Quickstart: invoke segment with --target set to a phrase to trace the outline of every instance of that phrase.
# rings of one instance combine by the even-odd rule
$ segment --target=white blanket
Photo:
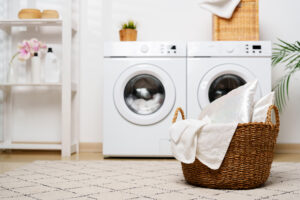
[[[198,2],[199,6],[207,10],[220,17],[227,18],[227,19],[231,18],[232,14],[238,4],[239,4],[240,0],[198,0]]]

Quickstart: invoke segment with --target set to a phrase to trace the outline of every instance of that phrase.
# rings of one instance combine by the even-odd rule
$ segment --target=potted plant
[[[120,41],[135,41],[137,40],[137,36],[136,23],[134,21],[130,20],[126,23],[122,24],[122,28],[119,32],[120,37]]]
[[[291,76],[293,75],[300,70],[300,44],[299,40],[294,43],[289,43],[282,40],[278,40],[281,42],[274,45],[276,46],[273,48],[272,61],[272,65],[275,66],[279,64],[280,63],[285,64],[285,67],[286,73],[275,85],[273,89],[275,92],[276,100],[276,104],[280,111],[285,107],[289,94],[289,85]]]

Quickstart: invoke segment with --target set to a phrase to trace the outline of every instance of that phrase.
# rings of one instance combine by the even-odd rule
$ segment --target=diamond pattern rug
[[[0,174],[0,199],[40,200],[71,199],[78,199],[86,200],[96,199],[111,200],[127,199],[170,200],[194,200],[198,199],[213,200],[260,200],[264,199],[281,200],[300,200],[300,163],[273,163],[272,168],[271,175],[264,187],[248,190],[219,190],[196,187],[187,184],[184,180],[179,162],[173,161],[117,161],[105,160],[103,161],[37,161],[16,170]]]

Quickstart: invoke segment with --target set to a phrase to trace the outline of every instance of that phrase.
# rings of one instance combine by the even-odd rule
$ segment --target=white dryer
[[[105,157],[112,156],[121,156],[162,157],[171,156],[171,153],[168,130],[171,125],[171,121],[176,107],[179,106],[186,110],[186,44],[174,42],[110,42],[104,44],[104,78],[103,111],[103,154]]]
[[[187,52],[188,56],[187,63],[187,116],[190,118],[197,118],[199,115],[202,109],[216,99],[226,94],[230,91],[244,84],[249,81],[256,79],[258,80],[258,87],[256,97],[256,99],[266,94],[271,91],[271,43],[268,41],[214,41],[212,42],[189,42],[187,46]]]

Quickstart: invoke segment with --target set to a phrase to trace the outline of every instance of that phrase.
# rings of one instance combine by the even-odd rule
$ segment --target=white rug
[[[251,190],[216,190],[197,187],[186,184],[182,175],[180,163],[175,161],[110,161],[38,161],[16,170],[0,174],[0,199],[16,199],[25,200],[36,199],[40,200],[69,199],[101,199],[105,200],[124,199],[152,199],[159,200],[163,199],[170,200],[194,200],[198,199],[215,200],[261,200],[265,199],[280,200],[300,200],[300,163],[274,163],[272,169],[271,176],[264,187]]]

